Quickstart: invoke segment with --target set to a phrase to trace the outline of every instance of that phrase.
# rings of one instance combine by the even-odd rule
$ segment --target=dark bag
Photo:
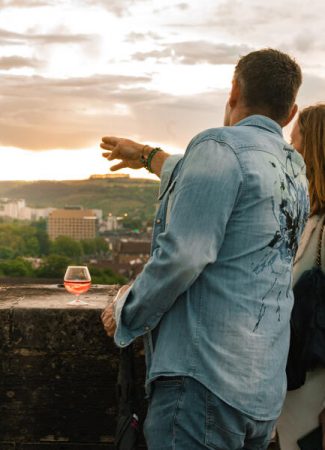
[[[132,344],[120,350],[120,358],[117,385],[117,390],[118,412],[115,440],[115,446],[116,450],[134,450],[137,448],[137,444],[139,433],[139,421],[137,413],[137,395],[135,381],[135,375],[133,351],[133,347]]]
[[[319,426],[297,441],[298,445],[301,450],[322,450],[322,431],[321,426]]]
[[[290,325],[291,330],[290,346],[286,370],[288,386],[287,390],[293,390],[302,386],[305,382],[306,376],[306,372],[320,365],[325,367],[325,275],[321,269],[321,258],[322,238],[324,227],[323,223],[320,235],[315,267],[310,270],[304,272],[296,284],[293,290],[294,294],[294,304],[292,312]]]

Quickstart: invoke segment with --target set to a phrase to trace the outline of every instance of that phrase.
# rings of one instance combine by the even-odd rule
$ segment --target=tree
[[[1,245],[0,248],[0,259],[13,259],[15,256],[15,252],[9,246]]]
[[[54,255],[50,255],[43,260],[40,267],[36,272],[37,276],[43,278],[61,278],[63,279],[67,266],[71,264],[71,259],[66,256],[60,255],[56,255],[52,254]]]
[[[82,246],[84,255],[89,256],[94,256],[102,254],[106,254],[108,251],[108,246],[106,241],[102,237],[98,237],[94,239],[87,239],[83,240],[80,242]]]
[[[70,238],[66,236],[59,236],[51,243],[50,250],[50,254],[62,255],[75,260],[78,262],[83,254],[83,249],[81,243]]]
[[[99,268],[94,266],[90,266],[89,269],[91,276],[93,285],[94,284],[122,284],[120,285],[126,284],[127,280],[122,276],[114,273],[111,269],[107,268]]]
[[[37,235],[37,230],[32,226],[24,224],[18,223],[2,223],[0,226],[0,246],[3,250],[3,258],[13,258],[17,256],[39,256],[40,251],[40,247]]]
[[[40,254],[40,247],[38,239],[34,236],[30,236],[32,237],[27,238],[25,242],[24,254],[30,256],[39,256]]]
[[[0,270],[4,275],[9,276],[31,276],[33,273],[33,269],[30,263],[30,262],[27,261],[21,258],[16,258],[16,259],[8,261],[2,262],[0,264]]]
[[[44,255],[48,255],[50,250],[50,242],[49,237],[47,231],[47,222],[44,218],[40,220],[32,223],[32,225],[36,230],[36,236],[38,240],[39,244],[40,256]]]

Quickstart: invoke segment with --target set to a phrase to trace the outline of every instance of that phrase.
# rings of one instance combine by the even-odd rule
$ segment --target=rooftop
[[[51,218],[65,218],[69,219],[74,218],[85,219],[87,218],[96,219],[96,215],[94,211],[91,209],[57,209],[53,211],[52,211],[49,216]]]

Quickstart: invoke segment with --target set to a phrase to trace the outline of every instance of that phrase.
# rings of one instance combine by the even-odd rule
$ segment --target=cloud
[[[22,67],[35,67],[42,62],[26,55],[37,55],[46,62],[62,53],[54,49],[47,52],[46,45],[59,44],[98,44],[100,58],[107,58],[112,45],[119,56],[113,61],[114,51],[108,64],[101,66],[100,70],[125,70],[126,74],[156,71],[153,81],[150,76],[95,75],[68,79],[1,75],[0,94],[0,145],[36,150],[95,147],[103,134],[115,134],[184,148],[193,135],[203,129],[221,124],[228,91],[218,90],[191,95],[176,96],[161,92],[151,86],[174,84],[173,72],[179,69],[182,73],[195,75],[195,81],[205,77],[203,70],[219,72],[219,67],[202,67],[198,64],[234,64],[238,57],[256,48],[275,46],[308,58],[312,51],[311,64],[321,73],[324,58],[315,55],[325,47],[324,29],[321,25],[325,13],[323,0],[316,0],[312,5],[290,1],[274,0],[270,3],[250,0],[248,5],[241,0],[206,2],[205,6],[193,1],[177,1],[171,6],[161,6],[151,21],[154,5],[150,0],[77,0],[69,3],[69,12],[76,5],[83,10],[81,17],[90,10],[101,18],[114,38],[110,40],[108,35],[88,35],[80,21],[80,28],[73,32],[62,28],[55,28],[59,16],[53,14],[54,22],[41,21],[39,11],[32,10],[25,31],[0,29],[0,45],[30,45],[25,57],[7,54],[0,58],[0,69],[5,70]],[[19,8],[51,6],[64,16],[66,0],[0,0],[0,8],[17,8],[7,14],[24,14]],[[321,96],[325,89],[325,79],[306,74],[299,100],[301,105],[322,100]],[[84,45],[82,50],[86,52],[87,68],[92,71],[91,58],[94,54],[89,45]],[[186,90],[192,86],[188,78],[184,84]],[[119,39],[123,40],[122,51],[118,52]],[[207,75],[206,86],[214,84]],[[52,20],[51,10],[43,13]],[[164,67],[155,65],[156,62],[170,64]],[[69,68],[61,76],[69,76]],[[127,43],[141,44],[136,46],[124,45]],[[61,23],[71,24],[69,18]],[[144,62],[135,65],[133,70],[132,62]],[[32,20],[37,23],[32,30]],[[2,27],[11,26],[9,21]],[[10,53],[19,53],[18,48]],[[173,67],[173,63],[184,66]],[[74,46],[69,55],[75,52]],[[47,69],[52,70],[53,63]]]
[[[1,81],[0,110],[0,145],[40,151],[50,149],[75,149],[91,147],[97,147],[102,135],[113,135],[129,137],[144,142],[156,142],[166,147],[170,146],[184,148],[193,136],[204,129],[222,125],[224,108],[228,95],[228,90],[218,90],[200,93],[195,95],[177,96],[160,92],[149,88],[150,77],[143,77],[112,75],[99,75],[82,78],[58,79],[47,79],[42,77],[8,76],[4,75]],[[320,96],[325,90],[325,79],[305,73],[304,82],[297,101],[300,107],[323,100]]]
[[[99,75],[85,78],[57,79],[48,79],[40,77],[2,76],[0,103],[1,114],[0,119],[0,145],[17,147],[25,149],[40,150],[63,148],[77,149],[97,145],[102,135],[127,136],[144,142],[149,141],[184,148],[193,135],[204,129],[222,125],[224,107],[228,94],[227,90],[216,90],[195,95],[177,96],[162,93],[156,90],[149,90],[146,84],[150,81],[150,77],[143,77]],[[298,103],[300,107],[323,100],[320,96],[325,90],[325,79],[305,73],[304,82],[298,98]]]
[[[303,83],[298,95],[297,102],[300,108],[316,103],[325,102],[325,77],[320,77],[306,72],[303,76]]]
[[[189,7],[190,7],[188,3],[182,2],[184,3],[180,3],[175,6],[179,8],[179,9],[184,11],[185,10],[189,9]]]
[[[3,45],[13,44],[14,45],[19,44],[23,42],[25,38],[25,35],[18,33],[12,32],[8,30],[2,29],[0,29],[0,43]]]
[[[22,7],[25,8],[29,8],[45,6],[56,4],[53,2],[41,0],[0,0],[0,8],[18,8]]]
[[[0,43],[3,45],[10,45],[23,44],[28,42],[33,44],[34,43],[43,45],[48,44],[63,44],[74,43],[79,44],[83,42],[91,42],[95,39],[94,35],[79,34],[65,33],[67,32],[57,33],[38,34],[28,33],[18,33],[10,31],[4,29],[0,29]]]
[[[228,30],[231,34],[235,32],[238,35],[242,35],[243,31],[256,32],[257,30],[262,31],[266,26],[268,30],[273,28],[273,33],[277,33],[280,29],[289,35],[294,31],[298,30],[300,26],[307,26],[314,23],[323,20],[323,14],[320,18],[319,15],[325,13],[325,6],[323,0],[314,0],[312,6],[306,2],[299,2],[296,0],[288,0],[284,2],[281,0],[274,0],[271,2],[260,2],[260,0],[250,0],[248,8],[246,3],[239,0],[226,0],[217,6],[214,20],[210,20],[210,23],[218,24],[221,27]],[[290,28],[284,29],[290,25]]]
[[[125,15],[129,15],[129,10],[135,3],[139,3],[139,1],[131,0],[79,0],[77,1],[79,7],[83,6],[87,7],[92,6],[99,6],[103,8],[109,12],[119,17]],[[31,8],[47,6],[66,6],[66,0],[4,0],[0,0],[0,8]],[[142,3],[149,2],[149,0],[141,0]]]
[[[162,37],[162,36],[157,33],[153,32],[139,33],[141,32],[132,32],[128,34],[127,34],[125,38],[125,42],[133,43],[136,42],[148,40],[152,40],[157,41],[163,38]]]
[[[143,61],[149,58],[161,59],[170,58],[174,62],[191,65],[207,63],[212,64],[234,64],[238,60],[239,56],[243,55],[254,49],[245,45],[229,45],[222,43],[216,44],[204,41],[188,41],[186,42],[178,42],[170,44],[162,49],[148,52],[138,52],[133,55],[133,59],[136,60]]]
[[[7,70],[17,68],[37,68],[41,66],[42,64],[41,62],[33,58],[27,58],[19,56],[11,56],[7,57],[0,57],[0,70]]]
[[[141,4],[150,4],[150,0],[108,0],[110,1],[104,0],[81,0],[80,3],[85,5],[92,6],[100,6],[106,10],[110,13],[115,15],[119,17],[131,15],[130,10],[133,6]]]
[[[215,12],[212,17],[206,21],[205,26],[213,29],[215,27],[223,31],[224,35],[234,39],[244,39],[246,43],[254,43],[254,47],[276,47],[285,50],[292,54],[303,52],[307,52],[312,48],[316,49],[321,46],[324,48],[325,34],[324,24],[325,8],[325,4],[323,0],[314,0],[311,4],[307,2],[301,2],[297,0],[288,0],[284,2],[281,0],[272,0],[272,2],[262,2],[259,0],[250,0],[249,5],[240,0],[226,0],[217,6]],[[313,35],[313,30],[318,37],[315,39]]]
[[[163,6],[154,10],[154,13],[157,14],[162,14],[160,13],[175,11],[175,9],[177,9],[182,12],[187,10],[190,9],[190,4],[185,2],[180,2],[182,3],[178,3],[170,5]]]
[[[112,134],[132,137],[144,141],[153,141],[176,146],[185,147],[192,135],[205,128],[220,124],[222,120],[224,105],[228,94],[224,91],[217,91],[213,94],[205,93],[199,95],[178,97],[142,87],[149,79],[145,77],[97,76],[86,78],[62,79],[47,79],[39,77],[7,76],[2,77],[0,103],[0,145],[35,150],[41,150],[62,148],[73,149],[96,146],[103,135]]]
[[[324,0],[314,0],[312,4],[295,0],[264,2],[257,0],[250,0],[246,2],[239,0],[222,0],[219,2],[209,3],[209,7],[204,15],[196,11],[190,12],[188,21],[181,21],[176,15],[176,21],[168,24],[184,36],[194,34],[209,37],[213,40],[216,33],[221,36],[224,42],[236,44],[242,43],[255,49],[270,47],[277,48],[292,55],[305,68],[311,68],[315,63],[324,66],[325,54],[325,30],[324,26],[325,4]]]

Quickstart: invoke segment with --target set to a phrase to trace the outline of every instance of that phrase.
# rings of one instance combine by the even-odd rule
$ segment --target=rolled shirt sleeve
[[[141,273],[130,288],[119,301],[116,310],[117,329],[115,335],[115,343],[123,348],[139,336],[145,334],[156,327],[163,315],[167,313],[179,296],[193,284],[207,264],[215,262],[224,238],[226,226],[239,194],[243,179],[240,165],[236,156],[231,148],[225,144],[209,139],[188,149],[176,184],[169,222],[165,230],[157,238],[157,247]]]

